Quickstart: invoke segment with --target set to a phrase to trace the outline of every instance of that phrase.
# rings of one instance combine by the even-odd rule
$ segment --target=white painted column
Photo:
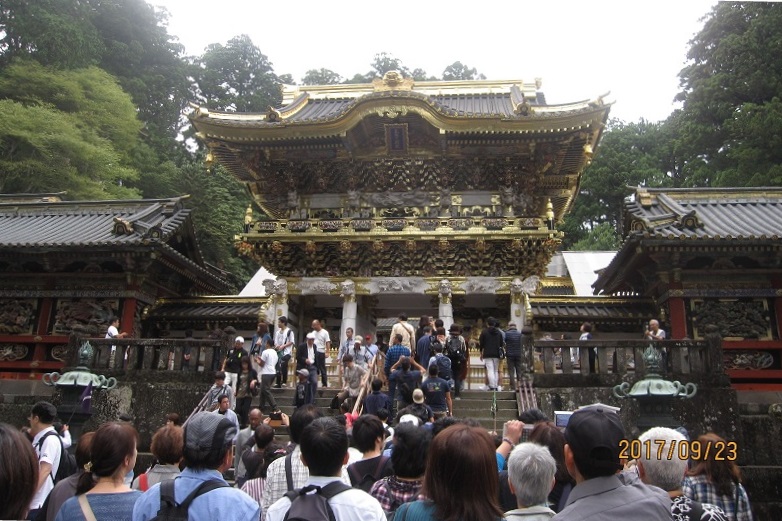
[[[525,300],[521,279],[517,278],[511,282],[510,292],[511,296],[510,315],[510,321],[514,322],[517,326],[517,328],[520,332],[525,323],[526,319]]]
[[[276,326],[277,320],[283,316],[288,317],[289,310],[287,281],[284,279],[277,279],[274,283],[274,291],[273,295],[274,303],[274,318],[269,323]]]
[[[348,279],[341,284],[341,295],[344,299],[343,304],[342,322],[340,329],[340,337],[337,342],[332,341],[333,346],[339,346],[346,337],[345,332],[349,327],[354,330],[354,339],[358,339],[357,322],[357,303],[355,291],[355,284],[352,280]]]
[[[439,291],[439,299],[438,318],[442,320],[446,331],[448,331],[454,321],[453,317],[452,294],[451,292],[452,288],[451,282],[447,279],[445,279],[440,282]]]

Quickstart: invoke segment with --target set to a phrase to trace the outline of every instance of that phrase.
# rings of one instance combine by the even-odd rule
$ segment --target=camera
[[[269,415],[270,420],[268,425],[274,428],[282,426],[282,412],[278,411],[274,411],[276,412],[271,412]]]

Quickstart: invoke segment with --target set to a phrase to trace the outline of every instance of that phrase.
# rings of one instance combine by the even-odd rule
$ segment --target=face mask
[[[129,487],[131,486],[134,478],[134,473],[132,467],[128,472],[124,478],[124,483]]]

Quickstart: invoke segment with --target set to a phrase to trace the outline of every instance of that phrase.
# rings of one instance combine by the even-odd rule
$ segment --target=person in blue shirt
[[[411,357],[411,350],[402,344],[403,338],[401,334],[396,334],[393,339],[393,344],[387,351],[385,360],[384,371],[387,377],[391,375],[391,369],[402,356]]]
[[[203,482],[213,480],[224,483],[225,487],[217,488],[195,498],[188,509],[188,521],[211,521],[217,519],[224,521],[258,521],[261,517],[261,510],[258,503],[242,491],[228,486],[223,477],[223,473],[233,465],[233,442],[237,433],[236,426],[224,416],[204,412],[200,412],[191,417],[184,427],[185,443],[183,457],[186,467],[174,481],[175,499],[177,503],[181,502]],[[133,510],[133,521],[146,521],[156,517],[161,505],[160,484],[155,484],[138,499]]]

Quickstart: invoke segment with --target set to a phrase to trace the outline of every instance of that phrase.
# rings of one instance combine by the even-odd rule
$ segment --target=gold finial
[[[555,215],[553,210],[553,206],[552,201],[548,197],[546,205],[546,211],[545,218],[546,216],[547,225],[549,230],[554,230],[554,221]]]
[[[554,217],[553,205],[551,199],[549,198],[547,199],[546,208],[546,219],[550,221],[553,221]]]

